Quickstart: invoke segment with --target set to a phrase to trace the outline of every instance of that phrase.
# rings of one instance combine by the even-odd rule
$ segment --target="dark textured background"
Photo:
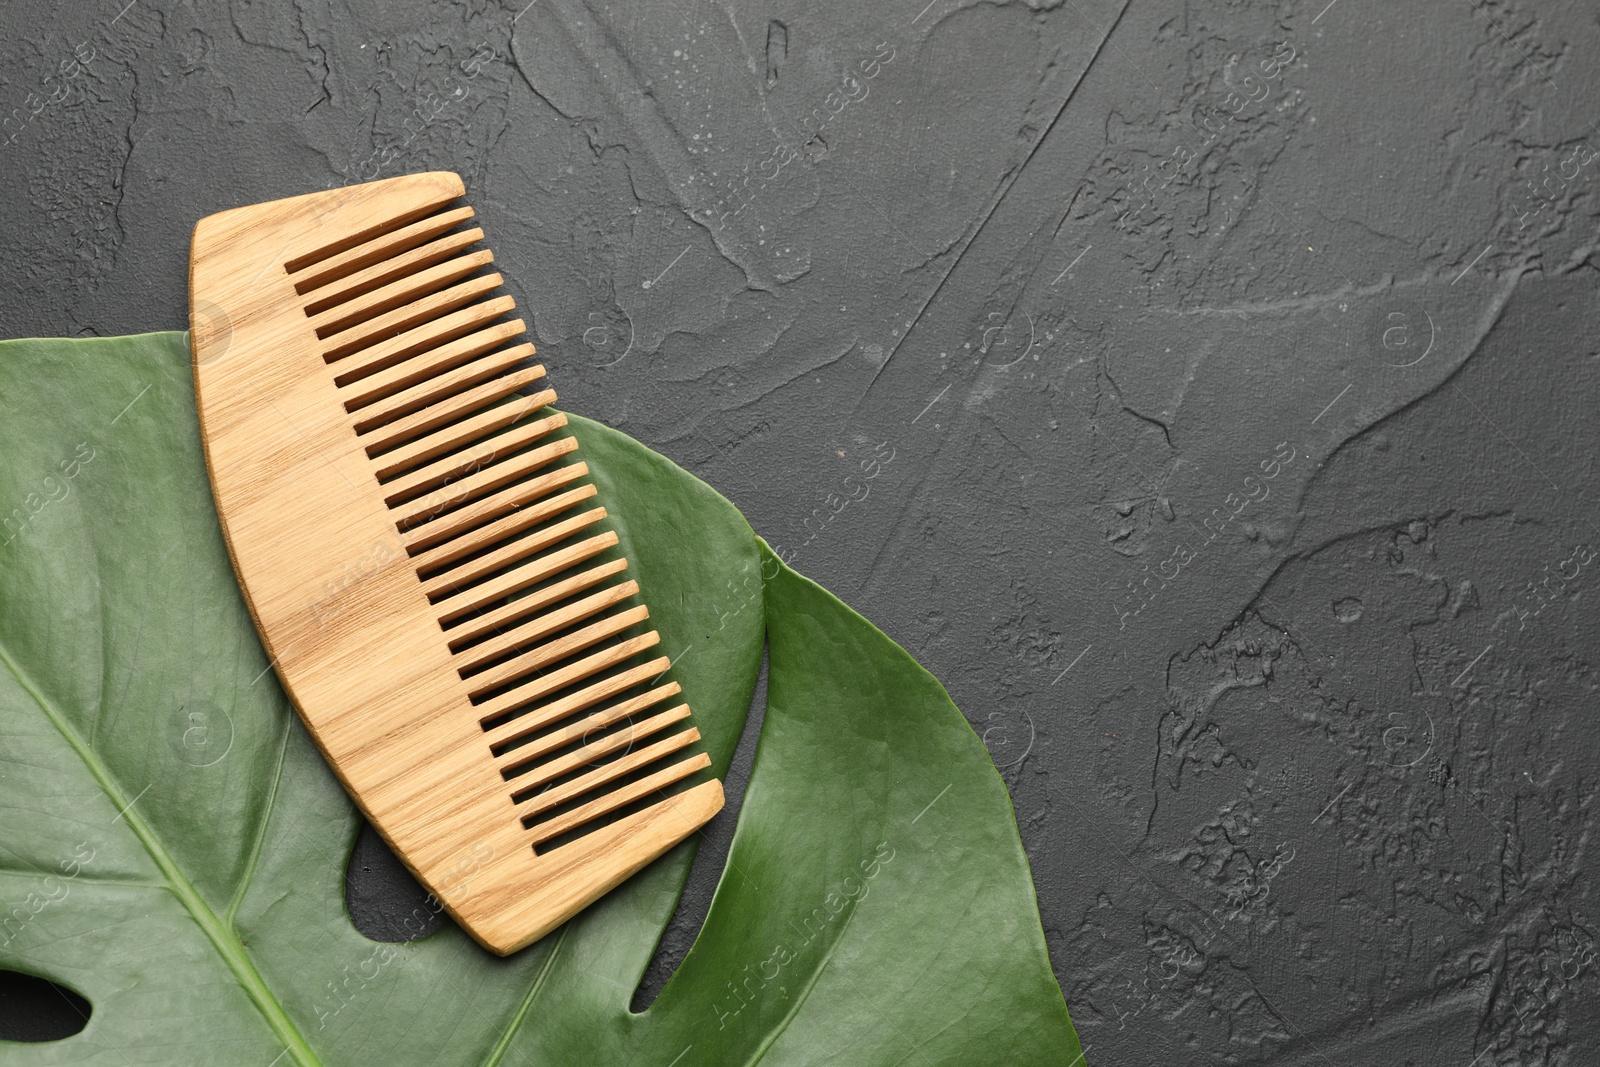
[[[9,0],[3,9],[0,336],[110,334],[184,327],[188,233],[204,213],[422,168],[458,170],[564,401],[673,457],[727,494],[782,553],[879,625],[943,680],[1004,769],[1033,868],[1052,961],[1093,1064],[1577,1065],[1600,1063],[1595,894],[1597,543],[1592,413],[1600,399],[1595,245],[1600,197],[1600,21],[1593,4],[1497,0],[1006,4],[963,0],[608,3],[251,2]],[[732,827],[732,806],[718,820],[641,998],[652,996],[695,934]],[[358,848],[350,899],[370,933],[416,905],[380,848]],[[14,1036],[22,989],[0,994]]]

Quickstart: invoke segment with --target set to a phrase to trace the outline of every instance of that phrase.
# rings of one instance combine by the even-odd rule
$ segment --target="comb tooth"
[[[469,472],[484,469],[497,459],[517,455],[529,446],[567,424],[567,416],[558,412],[543,419],[524,423],[388,482],[384,487],[386,502],[392,506]]]
[[[428,379],[437,377],[492,350],[523,332],[525,327],[520,319],[509,323],[499,323],[464,335],[399,361],[371,374],[358,377],[340,375],[336,378],[347,410],[364,419],[366,412],[358,410]],[[506,352],[496,353],[495,369],[533,354],[533,345],[524,343],[511,349],[516,354],[509,358]]]
[[[383,439],[390,439],[397,433],[404,435],[407,427],[417,424],[424,430],[438,425],[442,419],[429,419],[418,412],[460,398],[465,411],[483,406],[484,401],[473,402],[464,397],[481,395],[499,397],[545,376],[544,367],[537,365],[530,368],[514,369],[526,354],[520,346],[476,358],[465,365],[411,385],[399,392],[375,401],[358,411],[355,425],[358,433],[363,434],[391,423],[405,422],[401,429],[378,435]],[[546,388],[545,392],[554,400],[554,391]]]
[[[408,358],[437,347],[478,327],[514,309],[515,301],[508,295],[477,303],[421,325],[398,336],[376,343],[352,356],[344,357],[340,363],[335,381],[342,387]]]
[[[663,701],[682,692],[677,682],[669,682],[508,752],[500,751],[505,747],[546,726],[559,722],[637,686],[659,677],[670,667],[670,659],[661,658],[601,680],[571,694],[486,731],[486,737],[493,751],[513,767],[563,747],[587,733]]]
[[[470,695],[476,697],[513,682],[549,665],[564,660],[638,624],[648,618],[648,608],[641,605],[615,614],[483,670],[467,679]]]
[[[319,338],[327,339],[342,332],[347,332],[357,325],[378,319],[386,313],[397,313],[454,283],[493,261],[491,250],[484,249],[445,261],[395,280],[372,291],[339,304],[311,317],[311,325]]]
[[[545,475],[515,484],[451,512],[424,525],[402,532],[409,553],[417,554],[461,535],[487,522],[516,511],[544,498],[554,490],[578,480],[589,473],[586,464],[581,462],[559,468]]]
[[[369,455],[379,455],[399,446],[412,438],[435,431],[467,414],[506,398],[544,375],[542,366],[513,372],[389,421],[381,421],[369,411],[363,412],[367,417],[357,423],[357,432],[362,434]],[[530,412],[555,401],[554,390],[545,390],[534,396],[517,398],[509,404],[528,404],[523,410]]]
[[[681,687],[675,682],[670,682],[632,697],[507,751],[500,751],[506,746],[551,723],[558,722],[615,694],[608,692],[579,707],[565,707],[567,701],[560,701],[488,732],[488,739],[500,762],[502,774],[508,778],[516,777],[527,783],[525,768],[547,754],[557,751],[681,693]],[[689,715],[688,705],[680,705],[645,722],[662,719],[662,727]],[[644,736],[646,723],[642,722],[633,726],[634,736]],[[644,674],[640,681],[646,681],[655,675]],[[645,668],[627,672],[632,675]]]
[[[608,783],[649,765],[699,740],[701,735],[695,727],[679,732],[639,750],[631,752],[561,785],[536,793],[517,802],[519,812],[526,818],[536,815],[582,796]],[[633,739],[630,731],[619,735],[622,739],[608,744],[591,746],[597,750],[591,754],[580,752],[577,756],[592,759],[609,754]],[[542,776],[546,773],[542,767],[538,773]]]
[[[406,446],[389,452],[376,459],[376,473],[380,480],[388,480],[395,475],[510,425],[546,405],[536,397],[519,397],[458,422],[444,427]]]
[[[282,261],[283,270],[291,276],[336,257],[356,247],[389,235],[421,219],[435,214],[465,193],[458,176],[441,174],[410,175],[388,180],[392,190],[373,195],[370,187],[343,188],[308,197],[293,198],[311,209],[302,236],[308,240],[321,237],[321,243]],[[336,217],[350,212],[350,220],[339,225]],[[271,205],[258,205],[258,211]],[[330,220],[336,224],[324,226]]]
[[[518,620],[626,570],[626,561],[618,559],[606,562],[521,597],[508,604],[454,626],[449,632],[453,649],[492,632],[497,632],[501,626]]]
[[[645,778],[604,795],[566,814],[538,824],[528,831],[534,845],[561,835],[599,817],[650,795],[710,765],[710,757],[703,752],[689,759],[681,761]]]
[[[675,708],[581,746],[575,751],[519,774],[513,769],[504,772],[520,791],[512,797],[524,815],[536,814],[582,795],[598,785],[644,766],[701,738],[697,729],[681,731],[653,745],[630,754],[600,769],[613,771],[602,777],[596,772],[585,774],[562,786],[534,794],[539,787],[593,763],[688,717],[691,711],[686,704]],[[580,740],[596,729],[592,728],[570,740]]]
[[[482,354],[504,339],[493,336],[499,329],[472,334],[432,351],[425,359],[408,358],[371,376],[356,379],[353,385],[344,385],[343,395],[350,399],[345,408],[357,417],[358,433],[389,420],[392,414],[406,415],[461,393],[465,389],[507,374],[536,353],[533,345],[526,342],[486,354]],[[530,380],[545,376],[542,366],[536,366]]]
[[[518,568],[514,569],[435,604],[440,622],[447,623],[459,616],[486,606],[506,596],[542,581],[617,544],[618,538],[614,532],[608,531]]]
[[[659,636],[654,630],[611,646],[550,673],[528,681],[511,690],[477,706],[480,722],[487,722],[506,712],[518,709],[611,667],[616,666],[636,654],[659,643]]]
[[[536,554],[605,518],[604,508],[596,508],[517,539],[498,549],[454,566],[423,583],[423,593],[433,599],[443,597],[470,585],[479,579]]]
[[[300,294],[396,255],[434,238],[473,217],[475,211],[469,206],[463,206],[421,220],[371,239],[348,250],[304,266],[289,263],[290,279]]]
[[[544,446],[521,453],[503,462],[493,464],[431,493],[409,502],[399,524],[404,529],[512,482],[574,451],[578,445],[574,438],[563,438]]]
[[[534,346],[526,342],[490,352],[512,332],[503,328],[519,324],[505,324],[459,338],[428,353],[425,357],[406,359],[348,385],[341,384],[346,410],[355,416],[358,434],[451,398],[480,383],[492,384],[535,354]],[[519,380],[523,383],[545,376],[541,365]],[[553,403],[554,390],[546,390],[549,394]]]
[[[365,268],[308,291],[296,287],[303,297],[306,314],[315,316],[339,304],[383,286],[396,279],[436,264],[483,238],[483,230],[476,228],[455,234],[451,234],[398,255],[380,260]]]
[[[488,548],[515,534],[545,521],[596,495],[597,491],[593,485],[584,485],[515,511],[496,521],[469,531],[428,551],[416,554],[412,561],[419,575],[431,573],[459,558]]]
[[[450,317],[448,313],[474,301],[503,284],[503,278],[497,272],[465,281],[323,339],[325,360],[332,362],[367,348],[398,339],[397,335],[407,332],[422,333],[417,327]],[[500,314],[514,306],[514,301],[504,296],[504,304],[495,314]],[[494,305],[499,301],[487,301],[476,306],[479,310]]]
[[[456,652],[461,671],[469,671],[519,647],[525,646],[591,617],[637,594],[637,583],[630,580],[607,588],[555,611],[536,616],[521,624],[490,639],[472,646],[465,652]],[[452,642],[453,651],[460,642]]]

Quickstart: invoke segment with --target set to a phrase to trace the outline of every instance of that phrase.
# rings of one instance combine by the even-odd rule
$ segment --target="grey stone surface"
[[[188,233],[200,215],[240,204],[425,168],[458,169],[567,406],[633,434],[723,490],[782,553],[890,633],[945,683],[1003,768],[1031,860],[1053,964],[1093,1064],[1573,1065],[1600,1063],[1595,884],[1597,549],[1592,413],[1600,400],[1595,247],[1600,175],[1600,26],[1590,5],[1526,0],[1134,3],[1118,0],[616,4],[116,0],[70,7],[9,0],[0,44],[1,336],[112,334],[183,327]],[[639,1000],[652,998],[698,929],[731,829],[720,816]],[[352,900],[376,931],[416,906],[414,886],[352,872]]]

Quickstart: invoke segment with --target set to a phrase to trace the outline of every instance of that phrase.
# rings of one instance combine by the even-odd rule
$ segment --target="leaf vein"
[[[534,1001],[541,991],[554,966],[557,957],[572,926],[569,921],[562,929],[551,949],[550,954],[528,992],[507,1026],[506,1030],[484,1061],[481,1067],[496,1067],[504,1056],[513,1038],[520,1028]]]
[[[0,660],[82,761],[114,805],[123,808],[121,819],[140,841],[166,879],[168,887],[200,927],[273,1032],[301,1067],[321,1067],[320,1061],[255,968],[234,931],[224,925],[184,875],[153,830],[130,804],[107,766],[53,704],[23,672],[4,644],[0,641]]]
[[[284,728],[279,747],[278,758],[265,799],[265,805],[253,839],[250,853],[233,898],[230,902],[225,919],[231,930],[234,926],[237,913],[252,883],[267,833],[267,828],[274,810],[287,752],[289,732],[293,728],[289,716],[284,716]]]

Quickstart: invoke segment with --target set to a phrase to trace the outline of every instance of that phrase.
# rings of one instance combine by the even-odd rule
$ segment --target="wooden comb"
[[[276,670],[312,736],[354,799],[410,869],[477,942],[503,955],[542,937],[705,823],[723,804],[721,783],[701,771],[711,764],[692,726],[677,683],[658,684],[670,660],[639,661],[659,642],[618,549],[561,414],[545,411],[555,392],[519,393],[544,375],[518,321],[480,242],[459,175],[434,171],[316,193],[212,214],[195,226],[190,267],[191,339],[200,426],[221,524],[247,603]]]

